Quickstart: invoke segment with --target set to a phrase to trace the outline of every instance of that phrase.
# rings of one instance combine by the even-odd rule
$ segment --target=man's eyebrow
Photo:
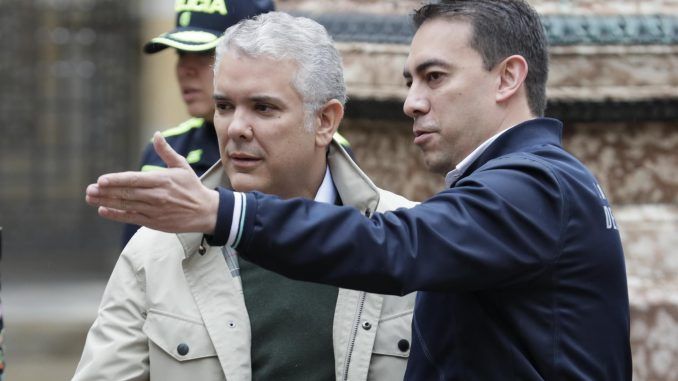
[[[283,103],[281,98],[273,96],[267,95],[254,95],[249,98],[250,101],[257,103],[277,103],[275,104]]]
[[[255,95],[248,98],[248,101],[254,103],[269,103],[282,104],[284,103],[282,99],[278,97],[269,95]],[[220,94],[215,93],[212,97],[215,102],[219,102],[230,101],[231,99],[230,97]]]
[[[429,68],[433,66],[439,66],[445,68],[449,68],[450,64],[440,59],[432,58],[419,63],[415,68],[415,72],[419,74],[425,71]],[[408,69],[404,68],[403,72],[403,76],[407,79],[411,78],[413,76]]]

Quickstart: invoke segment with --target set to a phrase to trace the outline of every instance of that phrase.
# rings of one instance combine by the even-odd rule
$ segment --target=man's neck
[[[309,175],[304,179],[308,181],[301,181],[297,183],[299,187],[288,195],[280,197],[286,198],[301,197],[314,200],[326,178],[328,169],[328,163],[323,155],[322,160],[313,161],[310,165],[306,167],[305,174]]]
[[[446,173],[445,178],[445,185],[449,188],[451,184],[455,182],[463,173],[497,138],[510,129],[515,126],[535,118],[532,116],[529,118],[524,118],[514,124],[505,118],[499,125],[500,127],[496,129],[494,133],[485,139],[462,159],[453,169]]]

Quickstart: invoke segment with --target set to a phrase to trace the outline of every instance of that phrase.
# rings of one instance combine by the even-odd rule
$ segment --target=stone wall
[[[565,141],[566,147],[581,160],[596,174],[613,204],[620,205],[663,204],[678,205],[678,133],[676,123],[660,122],[643,122],[601,123],[579,123],[569,126]]]
[[[678,205],[678,135],[675,124],[663,122],[625,123],[566,123],[564,141],[566,148],[589,167],[597,177],[613,205],[628,207],[634,205]],[[393,190],[413,199],[422,200],[429,197],[441,189],[443,182],[441,178],[426,171],[419,150],[412,142],[411,122],[404,120],[388,120],[346,119],[340,130],[351,142],[361,167],[372,177],[377,185]],[[658,217],[659,222],[665,221],[665,217]]]

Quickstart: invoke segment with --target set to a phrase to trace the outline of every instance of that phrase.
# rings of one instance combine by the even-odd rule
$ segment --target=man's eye
[[[270,105],[266,104],[256,104],[255,106],[255,110],[259,112],[266,113],[273,111],[274,108]]]
[[[228,103],[227,103],[220,102],[216,103],[216,108],[221,111],[227,111],[232,109],[232,105]]]
[[[428,82],[436,81],[442,78],[442,73],[436,72],[431,72],[426,75],[426,78]]]

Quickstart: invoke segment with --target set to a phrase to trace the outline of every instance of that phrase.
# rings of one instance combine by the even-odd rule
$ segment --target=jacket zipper
[[[366,298],[366,292],[361,292],[356,317],[354,325],[351,331],[351,338],[350,343],[346,357],[345,367],[344,372],[343,380],[346,381],[348,380],[348,375],[352,353],[354,349],[358,330],[360,325],[360,322],[362,315]]]
[[[355,345],[355,343],[362,315],[367,294],[365,292],[361,292],[355,321],[351,333],[350,343],[346,357],[344,372],[343,381],[347,381],[349,372],[351,358]],[[371,212],[368,207],[364,212],[365,217],[370,218]]]

